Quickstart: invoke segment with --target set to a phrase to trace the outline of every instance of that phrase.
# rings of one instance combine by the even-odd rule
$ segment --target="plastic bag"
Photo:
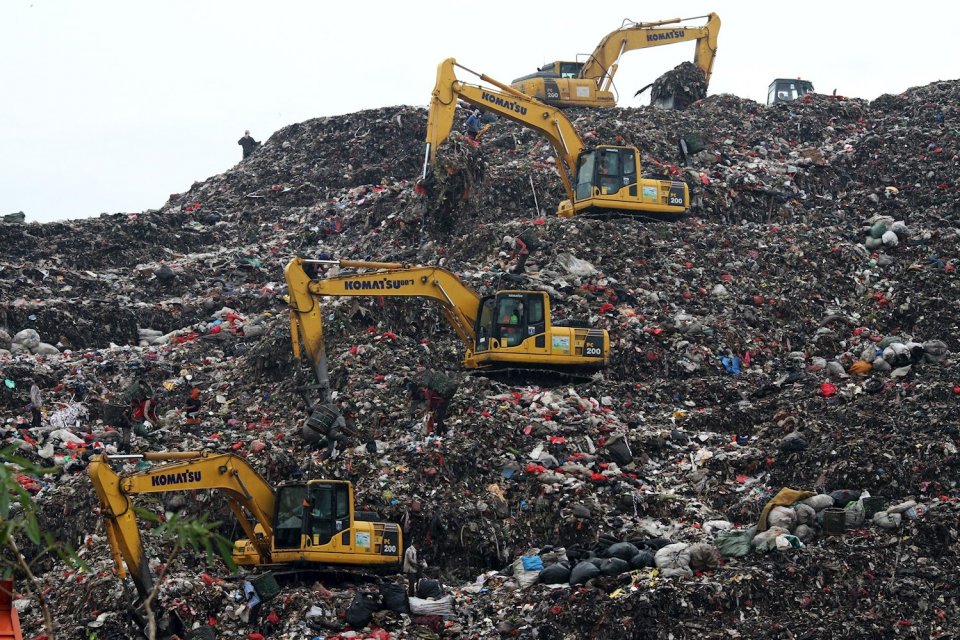
[[[690,558],[689,545],[686,543],[676,543],[665,546],[656,552],[655,557],[656,567],[660,568],[662,575],[666,577],[679,576],[692,576],[693,572],[690,568]]]
[[[628,542],[621,542],[611,545],[607,550],[607,554],[611,557],[619,558],[623,560],[628,561],[639,553],[638,547]]]
[[[569,584],[572,586],[583,584],[600,574],[600,569],[594,564],[588,561],[584,561],[577,564],[570,573]]]
[[[570,579],[571,573],[570,569],[563,564],[558,563],[547,567],[539,573],[539,581],[543,584],[561,584],[568,583]]]
[[[751,554],[751,541],[756,533],[756,527],[742,530],[723,531],[718,534],[715,539],[715,545],[721,554],[726,557],[743,557]]]

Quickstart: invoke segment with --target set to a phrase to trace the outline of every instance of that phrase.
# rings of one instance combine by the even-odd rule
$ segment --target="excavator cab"
[[[348,484],[344,482],[328,481],[313,481],[306,484],[291,484],[278,487],[274,529],[275,531],[274,550],[312,548],[330,544],[333,536],[349,528],[351,520],[351,503]]]
[[[467,359],[473,366],[490,367],[521,366],[525,363],[537,362],[541,368],[594,369],[604,366],[609,359],[609,338],[605,331],[591,328],[582,322],[575,327],[551,323],[551,301],[545,291],[500,291],[494,295],[486,296],[481,299],[474,329],[476,341]]]
[[[542,292],[504,292],[497,295],[485,297],[481,303],[481,311],[478,316],[476,330],[477,339],[475,352],[479,354],[493,350],[520,346],[527,338],[534,337],[535,346],[544,347],[546,324],[545,317],[546,295]]]
[[[775,80],[769,85],[768,92],[767,105],[785,102],[789,102],[800,98],[808,93],[814,92],[814,88],[812,82],[799,79],[786,79],[780,78]]]
[[[673,219],[682,216],[689,207],[689,190],[684,182],[644,178],[637,176],[640,165],[639,151],[635,147],[601,146],[596,148],[583,151],[578,157],[575,175],[574,200],[572,204],[567,201],[561,203],[560,216],[578,213],[628,212],[634,210],[656,218]]]

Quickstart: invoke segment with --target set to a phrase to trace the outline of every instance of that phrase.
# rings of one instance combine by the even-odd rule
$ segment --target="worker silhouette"
[[[261,144],[251,136],[249,130],[246,130],[243,137],[237,141],[242,148],[243,152],[243,158],[245,159],[250,156],[257,147]]]

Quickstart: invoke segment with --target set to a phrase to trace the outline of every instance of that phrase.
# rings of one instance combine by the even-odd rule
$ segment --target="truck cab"
[[[808,93],[814,92],[814,88],[812,82],[800,79],[791,79],[777,78],[769,86],[768,90],[767,105],[785,102],[789,102],[800,98]]]

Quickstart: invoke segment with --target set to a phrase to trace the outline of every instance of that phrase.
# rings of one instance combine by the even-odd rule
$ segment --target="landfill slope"
[[[298,477],[352,479],[360,507],[402,524],[405,540],[422,539],[428,564],[453,592],[457,613],[443,622],[384,614],[376,619],[393,637],[644,638],[923,638],[960,636],[957,572],[960,306],[960,81],[943,81],[867,101],[824,96],[768,107],[730,95],[712,96],[677,112],[651,109],[572,110],[571,120],[588,143],[636,144],[646,171],[687,181],[695,204],[688,219],[670,225],[638,219],[558,219],[553,213],[564,196],[550,146],[532,132],[500,120],[476,146],[455,134],[442,147],[425,196],[417,192],[427,115],[423,109],[396,107],[307,121],[282,128],[238,165],[176,194],[159,210],[51,224],[0,224],[6,242],[0,268],[0,370],[8,381],[0,397],[3,443],[18,445],[20,455],[59,472],[20,481],[36,498],[45,526],[79,550],[89,569],[81,573],[46,555],[33,566],[63,638],[135,637],[85,468],[84,452],[117,447],[118,435],[103,426],[103,408],[138,373],[157,390],[163,420],[151,436],[134,438],[134,450],[217,450],[244,456],[273,484]],[[354,413],[359,437],[335,460],[325,460],[302,439],[303,407],[295,388],[312,382],[308,368],[291,356],[282,267],[294,255],[441,264],[482,293],[520,286],[550,291],[558,318],[584,318],[611,333],[612,364],[590,382],[546,385],[465,375],[448,417],[451,432],[441,440],[425,435],[420,413],[410,413],[403,384],[422,366],[456,370],[463,348],[431,302],[374,298],[323,301],[332,378],[342,409]],[[604,551],[611,539],[647,544],[716,542],[716,521],[752,527],[766,503],[784,487],[815,492],[867,491],[891,504],[919,504],[891,529],[859,521],[841,536],[818,531],[804,546],[730,558],[673,578],[646,568],[592,580],[584,587],[518,586],[519,577],[502,571],[528,550],[563,546],[572,559]],[[217,637],[313,638],[321,618],[340,631],[356,585],[290,585],[265,607],[277,621],[247,622],[238,589],[221,564],[187,552],[168,568],[158,600],[188,626],[213,626]],[[229,537],[237,533],[225,503],[217,495],[173,493],[137,499],[145,509],[213,515]],[[514,263],[512,239],[532,228],[542,241],[521,280],[504,274]],[[45,426],[35,431],[25,410],[32,376],[45,396]],[[39,606],[23,598],[21,620],[30,638],[43,632]],[[144,545],[154,565],[165,561],[171,547],[145,526]],[[195,385],[203,402],[199,424],[187,424],[181,410]],[[703,145],[683,167],[676,151],[680,135]],[[82,413],[66,422],[53,420],[72,408]]]

